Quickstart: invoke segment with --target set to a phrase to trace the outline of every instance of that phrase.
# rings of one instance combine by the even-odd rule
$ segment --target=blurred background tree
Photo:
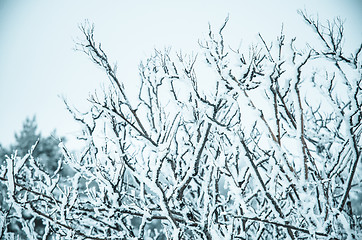
[[[39,159],[42,165],[42,168],[46,171],[55,171],[57,167],[57,162],[62,156],[60,149],[58,147],[58,143],[61,141],[65,142],[65,138],[57,136],[55,129],[48,137],[43,137],[38,130],[38,125],[36,121],[36,117],[34,116],[31,118],[26,118],[24,122],[21,130],[17,133],[15,133],[15,143],[10,145],[8,148],[4,146],[0,143],[0,163],[1,165],[5,164],[6,157],[16,153],[18,156],[23,156],[29,152],[33,145],[37,143],[37,146],[32,154],[33,157]]]
[[[58,161],[61,157],[61,153],[58,147],[58,144],[60,140],[64,141],[64,139],[57,137],[55,129],[50,135],[44,138],[38,130],[38,126],[34,115],[32,118],[28,118],[24,121],[22,129],[19,133],[15,133],[15,144],[10,146],[10,152],[13,153],[16,149],[19,156],[24,156],[34,144],[38,141],[37,147],[35,148],[33,153],[33,157],[39,159],[39,161],[42,165],[41,167],[46,171],[53,172],[57,169]]]
[[[55,130],[48,136],[44,137],[42,135],[38,129],[38,125],[36,121],[36,116],[31,117],[27,117],[23,123],[22,129],[19,132],[15,133],[15,143],[11,145],[7,148],[0,144],[0,166],[6,166],[6,157],[15,154],[19,156],[25,156],[36,142],[37,146],[31,155],[37,160],[41,169],[52,175],[58,168],[58,161],[62,158],[62,154],[58,145],[59,141],[65,141],[64,137],[58,137]],[[21,222],[15,218],[9,218],[8,231],[13,233],[18,239],[29,239],[22,229]],[[10,207],[6,200],[8,198],[7,193],[6,185],[1,182],[0,185],[0,205],[3,212],[9,212],[11,216]],[[44,233],[44,226],[40,218],[36,217],[33,221],[34,229],[36,231],[41,235]],[[70,175],[70,169],[63,165],[60,172],[63,176]],[[27,211],[23,211],[22,218],[30,220],[34,217]]]
[[[34,116],[31,118],[27,117],[25,121],[24,121],[22,130],[18,133],[15,133],[15,138],[16,142],[15,145],[11,146],[11,150],[16,149],[20,155],[24,155],[28,152],[32,145],[34,145],[37,140],[41,138],[41,134],[36,132],[38,127],[36,121],[36,117]],[[34,155],[38,155],[39,151],[40,150],[35,150]]]

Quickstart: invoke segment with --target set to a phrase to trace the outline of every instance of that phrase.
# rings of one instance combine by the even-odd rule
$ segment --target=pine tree
[[[27,117],[23,124],[23,128],[22,129],[19,133],[15,133],[15,138],[16,142],[14,146],[10,147],[13,149],[16,149],[19,155],[25,155],[34,144],[41,138],[41,134],[36,132],[38,127],[36,121],[36,117],[34,116],[31,118]],[[34,153],[34,157],[38,157],[36,156],[39,155],[39,149],[36,149]]]
[[[58,166],[58,161],[62,156],[61,152],[58,146],[59,138],[56,137],[56,131],[54,130],[49,137],[43,137],[38,130],[38,125],[36,121],[36,115],[31,118],[27,117],[23,123],[22,129],[17,133],[15,133],[15,144],[13,144],[7,149],[0,144],[0,166],[6,166],[6,158],[12,155],[21,156],[25,156],[36,143],[36,147],[33,149],[32,156],[36,161],[41,169],[50,174],[54,173]],[[7,219],[6,219],[8,231],[12,233],[19,239],[28,239],[28,237],[22,229],[22,221],[15,217],[13,219],[13,211],[7,201],[7,187],[2,182],[0,185],[0,205],[3,213],[9,213]],[[40,235],[44,234],[45,227],[41,218],[33,216],[30,212],[25,210],[21,215],[22,218],[27,221],[33,221],[34,230]],[[69,174],[69,169],[65,170],[61,170],[62,175]],[[25,164],[31,168],[28,160]]]
[[[58,161],[61,157],[61,153],[58,147],[59,138],[56,137],[56,130],[53,131],[50,136],[46,137],[42,137],[41,133],[38,131],[38,127],[35,115],[31,118],[27,117],[25,121],[24,121],[22,129],[19,133],[15,133],[15,138],[16,142],[11,148],[11,152],[14,152],[16,150],[18,155],[23,156],[31,149],[34,144],[37,144],[37,146],[34,150],[33,155],[34,158],[38,159],[41,166],[45,171],[49,171],[51,172],[55,171],[58,165]]]

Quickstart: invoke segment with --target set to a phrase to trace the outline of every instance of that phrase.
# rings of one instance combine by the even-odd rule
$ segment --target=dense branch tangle
[[[232,50],[225,44],[224,33],[228,18],[216,34],[210,26],[208,39],[199,42],[203,53],[196,56],[172,53],[170,49],[156,52],[139,66],[141,82],[136,100],[131,101],[125,86],[100,45],[94,39],[94,27],[87,25],[80,27],[86,39],[77,46],[106,72],[111,84],[101,92],[94,93],[89,100],[92,104],[91,110],[83,115],[67,105],[77,121],[84,125],[83,140],[88,144],[82,155],[74,158],[63,145],[65,160],[76,172],[74,178],[60,182],[55,176],[48,176],[33,164],[29,170],[25,165],[15,167],[14,171],[3,169],[1,181],[14,182],[12,203],[29,209],[45,219],[50,229],[64,235],[97,239],[128,238],[219,239],[252,239],[289,238],[293,239],[358,237],[360,230],[349,204],[351,191],[361,183],[354,182],[358,162],[361,158],[361,47],[350,58],[342,53],[343,25],[336,21],[324,26],[302,12],[303,17],[323,43],[322,49],[311,46],[299,51],[294,46],[295,39],[288,39],[282,31],[272,46],[259,35],[259,44],[252,46],[246,54],[242,49]],[[207,87],[199,83],[196,70],[200,59],[205,60],[212,71]],[[30,190],[24,186],[28,177],[37,177]],[[50,191],[40,179],[45,179],[55,187]],[[328,66],[328,71],[321,70],[321,66]],[[9,163],[18,160],[15,156]]]

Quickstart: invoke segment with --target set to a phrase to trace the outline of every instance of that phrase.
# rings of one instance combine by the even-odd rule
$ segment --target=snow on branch
[[[304,49],[296,49],[294,44],[298,39],[288,37],[282,30],[272,45],[259,34],[258,43],[245,52],[229,48],[224,33],[229,17],[216,32],[210,25],[208,38],[200,42],[200,53],[192,55],[157,50],[139,65],[140,86],[137,99],[131,101],[128,91],[101,45],[95,39],[94,26],[87,23],[79,27],[85,39],[77,45],[95,64],[103,69],[110,82],[110,87],[92,95],[89,100],[92,105],[88,112],[81,113],[65,102],[68,109],[83,128],[81,139],[86,145],[82,153],[70,153],[64,143],[59,144],[63,154],[63,163],[74,169],[72,176],[61,176],[58,170],[51,176],[39,166],[31,151],[25,156],[13,155],[7,158],[7,165],[0,168],[0,182],[6,189],[5,207],[0,212],[1,236],[11,236],[6,227],[13,218],[18,219],[22,229],[34,238],[51,239],[67,238],[86,239],[308,239],[361,239],[362,222],[358,206],[353,205],[354,193],[361,188],[361,170],[362,97],[361,44],[351,56],[343,53],[344,25],[340,19],[323,23],[304,12],[299,13],[323,44],[320,48],[309,45]],[[208,66],[209,74],[208,85],[203,87],[198,70],[203,62]],[[42,220],[43,231],[34,230],[35,218],[25,216],[28,212]]]

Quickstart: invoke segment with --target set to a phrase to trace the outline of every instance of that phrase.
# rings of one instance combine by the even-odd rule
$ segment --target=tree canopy
[[[76,46],[98,66],[102,68],[109,80],[109,86],[95,92],[88,100],[92,105],[87,112],[82,113],[65,102],[70,112],[83,127],[81,139],[86,146],[81,154],[71,154],[65,144],[60,144],[65,161],[75,172],[73,178],[62,178],[57,169],[52,175],[42,170],[33,157],[37,148],[32,147],[28,154],[8,157],[6,167],[1,167],[0,178],[8,188],[8,202],[15,211],[1,211],[0,219],[5,227],[8,218],[26,209],[43,219],[45,231],[40,234],[34,230],[31,222],[22,222],[23,231],[34,238],[121,239],[339,239],[361,239],[361,215],[352,203],[353,197],[362,188],[358,168],[362,156],[362,74],[361,43],[352,53],[345,53],[343,48],[344,36],[343,22],[339,19],[323,23],[304,12],[299,13],[319,41],[318,45],[312,41],[302,49],[296,47],[296,39],[281,32],[272,43],[267,43],[260,34],[258,42],[246,51],[229,47],[223,33],[229,19],[216,31],[210,25],[208,38],[200,41],[200,52],[197,56],[158,50],[139,65],[140,81],[137,99],[133,99],[117,71],[117,67],[109,62],[108,56],[94,37],[94,26],[87,24],[80,26],[85,39]],[[200,82],[198,70],[200,57],[207,66],[209,73],[206,86]],[[9,234],[3,229],[2,236]]]

